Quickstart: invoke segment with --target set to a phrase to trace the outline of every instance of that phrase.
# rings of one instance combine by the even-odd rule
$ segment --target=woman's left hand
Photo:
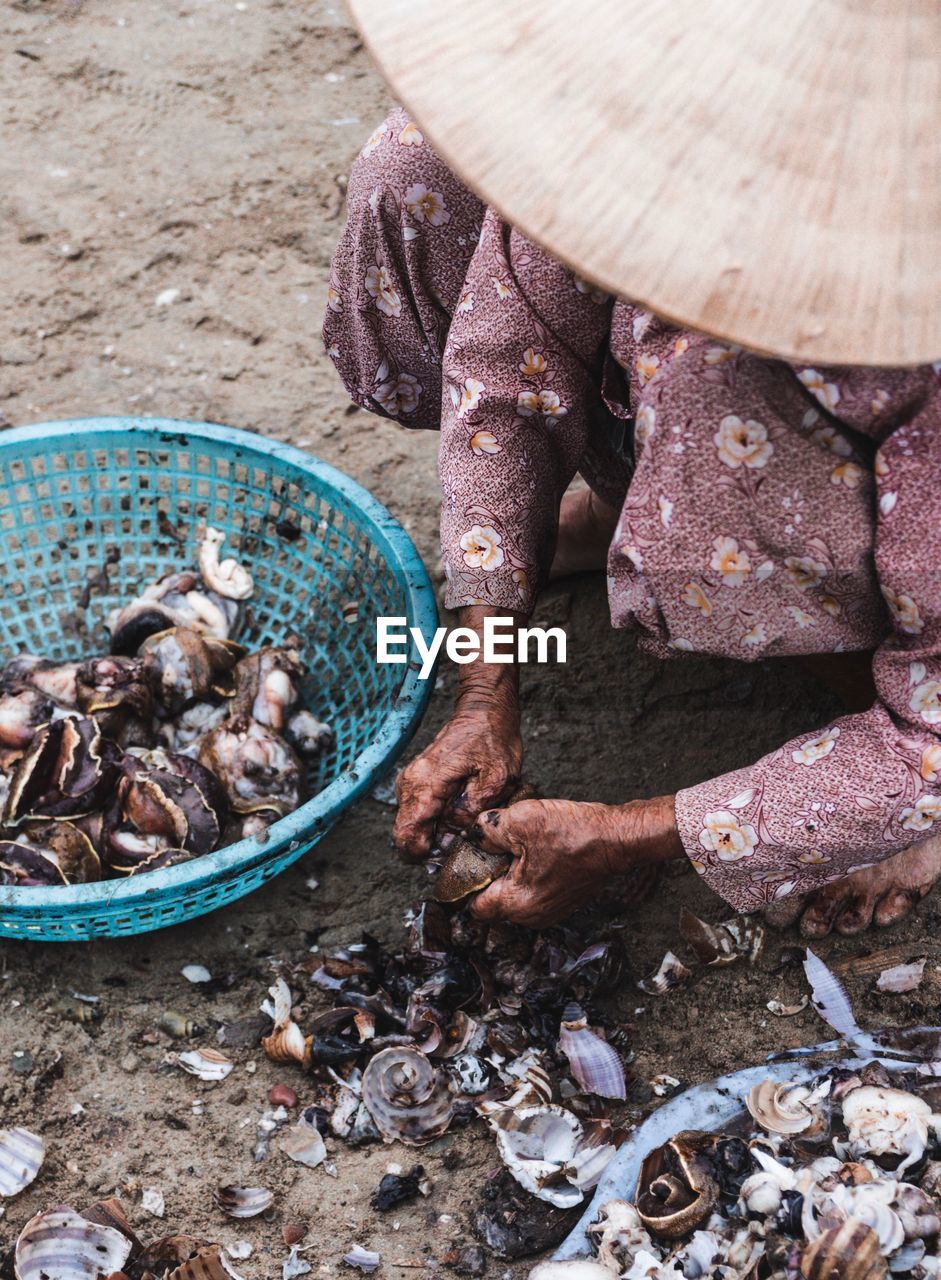
[[[684,851],[675,825],[673,798],[669,796],[617,806],[561,800],[530,800],[482,813],[469,836],[487,850],[509,854],[514,860],[507,873],[478,895],[470,910],[481,921],[509,921],[536,929],[557,923],[597,896],[608,882],[640,865],[682,856]]]

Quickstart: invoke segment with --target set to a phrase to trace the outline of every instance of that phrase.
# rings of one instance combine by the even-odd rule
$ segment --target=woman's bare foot
[[[816,939],[824,936],[834,929],[847,936],[859,934],[872,924],[883,927],[895,924],[905,918],[941,875],[941,837],[933,837],[864,871],[860,871],[805,898],[788,899],[768,909],[765,916],[773,926],[786,927],[800,919],[800,932],[807,938]]]
[[[556,554],[549,574],[550,581],[580,573],[605,569],[609,546],[618,520],[619,512],[605,503],[589,488],[565,493],[561,503]]]

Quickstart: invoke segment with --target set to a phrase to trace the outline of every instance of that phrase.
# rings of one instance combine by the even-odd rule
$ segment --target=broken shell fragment
[[[234,1068],[234,1064],[217,1050],[211,1048],[187,1050],[183,1053],[168,1056],[187,1072],[205,1081],[223,1081]]]
[[[380,1266],[381,1260],[380,1254],[366,1249],[359,1245],[355,1245],[343,1258],[344,1263],[367,1274],[373,1272]]]
[[[222,1250],[216,1245],[199,1248],[195,1254],[165,1276],[165,1280],[241,1280],[241,1278],[228,1263]]]
[[[578,1005],[571,1005],[564,1009],[559,1039],[559,1049],[567,1059],[574,1079],[585,1092],[622,1100],[626,1098],[626,1088],[623,1065],[615,1049],[588,1027],[586,1015]]]
[[[240,1187],[229,1185],[218,1188],[215,1193],[215,1200],[220,1209],[232,1218],[251,1218],[265,1212],[273,1202],[273,1193],[265,1188],[257,1187]]]
[[[298,1123],[283,1135],[280,1142],[281,1151],[291,1159],[310,1168],[315,1168],[325,1160],[327,1154],[323,1138],[315,1125],[302,1116]]]
[[[797,1015],[807,1008],[809,1001],[809,995],[804,994],[798,1002],[794,1004],[786,1004],[776,999],[772,999],[767,1002],[766,1007],[774,1016],[781,1017],[788,1017]]]
[[[550,1260],[539,1263],[530,1271],[528,1280],[611,1280],[616,1273],[610,1268],[591,1258],[577,1258],[565,1260]]]
[[[718,925],[709,925],[684,907],[680,911],[679,927],[682,935],[701,963],[709,967],[720,967],[745,957],[751,965],[756,963],[763,949],[765,936],[764,926],[757,920],[751,917],[739,916]]]
[[[363,1072],[362,1085],[362,1100],[384,1141],[390,1142],[398,1140],[410,1145],[420,1145],[444,1133],[453,1117],[453,1099],[446,1077],[420,1051],[403,1046],[382,1050],[371,1058]]]
[[[876,1233],[869,1227],[855,1219],[850,1218],[841,1225],[825,1231],[804,1249],[800,1261],[800,1273],[804,1280],[884,1280],[888,1272],[887,1263],[882,1254]]]
[[[304,1036],[300,1028],[293,1020],[291,994],[286,982],[279,977],[269,991],[272,1000],[274,1027],[271,1033],[263,1038],[261,1042],[266,1055],[272,1060],[278,1062],[296,1062],[307,1068],[310,1064],[310,1038]]]
[[[586,1137],[582,1124],[571,1112],[555,1104],[504,1108],[488,1116],[500,1153],[509,1172],[526,1191],[562,1210],[581,1203],[585,1191],[596,1185],[615,1148],[607,1143],[596,1144]]]
[[[917,989],[923,980],[926,957],[907,964],[900,964],[882,971],[876,983],[876,989],[881,992],[888,993],[907,993]]]
[[[649,1082],[651,1089],[655,1096],[660,1097],[672,1097],[681,1087],[681,1082],[678,1078],[666,1073],[661,1073],[651,1078]]]
[[[636,1256],[641,1250],[652,1251],[654,1247],[635,1207],[625,1200],[615,1199],[607,1202],[601,1206],[599,1218],[586,1227],[586,1235],[597,1257],[598,1262],[616,1274],[629,1270]]]
[[[747,1096],[746,1104],[749,1112],[753,1118],[766,1132],[781,1135],[812,1134],[821,1132],[826,1123],[826,1116],[821,1105],[820,1091],[800,1084],[782,1083],[769,1079],[754,1085]]]
[[[95,1280],[121,1271],[131,1252],[132,1244],[122,1233],[108,1226],[91,1222],[67,1206],[60,1206],[35,1216],[25,1225],[16,1242],[14,1257],[15,1280]]]
[[[0,1197],[12,1197],[26,1188],[36,1177],[45,1155],[45,1146],[42,1138],[23,1127],[0,1129]]]
[[[684,965],[672,951],[668,951],[655,972],[639,980],[636,985],[644,993],[652,995],[663,995],[668,991],[688,981],[692,975],[692,971]]]

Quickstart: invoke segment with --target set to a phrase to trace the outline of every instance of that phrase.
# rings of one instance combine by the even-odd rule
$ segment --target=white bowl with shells
[[[737,1280],[818,1280],[838,1276],[843,1280],[922,1280],[941,1275],[938,1238],[941,1214],[941,1029],[916,1029],[888,1034],[857,1048],[839,1040],[799,1051],[694,1087],[662,1104],[625,1142],[607,1168],[583,1217],[552,1259],[535,1267],[531,1280],[659,1280],[663,1277],[733,1277]],[[746,1143],[750,1161],[731,1194],[726,1185],[719,1197],[710,1167],[719,1134]]]

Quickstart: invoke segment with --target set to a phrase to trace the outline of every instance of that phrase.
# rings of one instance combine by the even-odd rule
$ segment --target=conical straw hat
[[[807,362],[911,365],[941,358],[941,4],[936,0],[349,0],[356,21],[393,90],[463,180],[506,218],[594,283],[679,323],[757,350]]]

